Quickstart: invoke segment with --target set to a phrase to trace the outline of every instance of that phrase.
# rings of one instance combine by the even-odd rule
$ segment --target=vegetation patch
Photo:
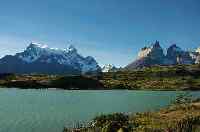
[[[115,72],[111,72],[99,74],[95,76],[93,75],[64,75],[66,76],[60,75],[45,75],[37,74],[25,75],[3,74],[0,77],[0,85],[3,86],[8,87],[31,88],[50,88],[73,89],[91,89],[96,90],[102,89],[106,90],[117,89],[142,90],[200,90],[200,65],[175,65],[173,66],[155,66],[138,70],[134,70],[130,71],[122,70]]]
[[[181,94],[175,99],[171,105],[157,112],[149,112],[132,114],[126,115],[128,114],[118,113],[103,115],[99,116],[93,119],[91,123],[89,123],[87,127],[72,129],[65,128],[62,132],[71,132],[75,130],[78,132],[199,132],[200,130],[200,104],[199,99],[192,100],[188,94]]]
[[[155,90],[200,90],[200,70],[199,65],[176,65],[172,66],[155,66],[147,68],[141,70],[125,71],[127,70],[115,72],[104,73],[102,78],[101,81],[104,85],[105,88],[110,89],[130,89]]]

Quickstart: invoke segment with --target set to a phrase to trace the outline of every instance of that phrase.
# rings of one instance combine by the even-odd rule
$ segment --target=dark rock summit
[[[167,53],[166,57],[167,61],[166,64],[174,64],[172,65],[179,64],[190,64],[194,63],[194,61],[192,57],[190,56],[190,52],[182,50],[182,49],[175,44],[174,44],[167,49]]]

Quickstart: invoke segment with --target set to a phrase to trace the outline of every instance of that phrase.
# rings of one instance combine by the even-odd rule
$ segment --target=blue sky
[[[99,63],[101,65],[109,63],[118,66],[125,66],[136,58],[138,50],[144,46],[148,45],[156,40],[160,41],[162,46],[165,48],[171,44],[176,43],[184,49],[190,49],[200,46],[200,0],[30,0],[2,0],[0,6],[0,56],[7,54],[13,54],[22,50],[32,41],[48,44],[51,47],[66,48],[70,43],[74,44],[81,54],[85,56],[89,55],[94,56]]]

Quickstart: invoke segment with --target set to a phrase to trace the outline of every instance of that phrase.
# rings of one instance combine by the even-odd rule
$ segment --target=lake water
[[[167,106],[170,102],[179,92],[162,91],[164,92],[156,91],[130,91],[126,90],[110,91],[75,91],[53,90],[30,90],[8,89],[0,89],[0,132],[62,132],[64,126],[70,126],[74,123],[71,122],[76,122],[80,120],[85,121],[92,119],[95,116],[103,113],[122,112],[137,112],[157,110],[162,107]],[[200,97],[200,92],[191,92],[192,95],[196,97]]]

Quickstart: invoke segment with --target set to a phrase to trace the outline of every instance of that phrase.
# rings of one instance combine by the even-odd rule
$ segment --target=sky
[[[100,65],[109,64],[113,64],[117,66],[124,66],[132,62],[137,56],[138,51],[143,47],[149,45],[155,41],[159,40],[163,48],[167,48],[171,44],[175,43],[184,49],[193,49],[200,46],[200,0],[0,0],[0,55],[1,57],[7,54],[14,54],[23,50],[32,42],[36,42],[49,45],[49,47],[66,48],[71,44],[73,44],[83,56],[93,56]]]

